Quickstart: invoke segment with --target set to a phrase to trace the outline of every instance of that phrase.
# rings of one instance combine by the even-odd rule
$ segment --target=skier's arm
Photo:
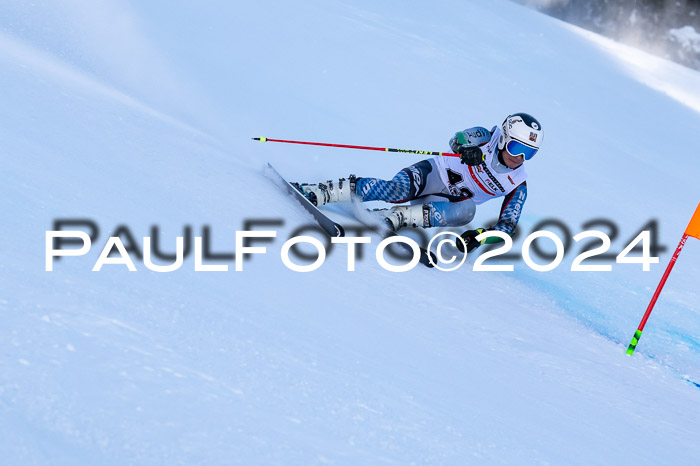
[[[481,164],[484,160],[485,156],[480,147],[487,143],[491,137],[491,132],[482,127],[472,127],[456,133],[450,140],[450,148],[456,153],[460,154],[461,163],[471,166],[475,166]]]
[[[523,182],[507,195],[506,195],[502,205],[499,219],[496,224],[489,228],[489,230],[496,230],[504,232],[512,236],[519,220],[523,206],[527,197],[527,186],[525,180]],[[486,243],[501,242],[500,238],[493,238],[486,239]]]
[[[506,196],[502,205],[501,212],[498,222],[494,225],[487,229],[481,228],[464,232],[461,236],[467,246],[468,253],[483,244],[490,244],[503,241],[497,237],[489,237],[479,242],[474,238],[485,231],[494,230],[502,231],[512,236],[514,232],[520,217],[524,203],[527,197],[527,186],[525,181],[524,181]],[[457,248],[463,250],[463,243],[457,239]]]
[[[472,127],[456,133],[449,141],[450,147],[454,153],[461,153],[460,150],[467,147],[477,147],[486,144],[491,139],[491,132],[482,127]]]

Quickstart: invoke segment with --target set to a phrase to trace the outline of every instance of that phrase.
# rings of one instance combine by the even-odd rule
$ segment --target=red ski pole
[[[313,142],[273,139],[262,137],[258,138],[251,138],[261,142],[275,142],[297,144],[311,145],[333,147],[367,150],[372,150],[390,152],[395,152],[415,154],[426,155],[432,155],[447,156],[460,157],[460,154],[431,151],[426,151],[406,149],[385,148],[364,146],[337,144]]]
[[[699,204],[674,253],[660,281],[641,321],[627,349],[626,353],[631,356],[636,348],[644,328],[656,302],[665,284],[667,279],[677,260],[679,255],[689,236],[700,239],[700,204]]]

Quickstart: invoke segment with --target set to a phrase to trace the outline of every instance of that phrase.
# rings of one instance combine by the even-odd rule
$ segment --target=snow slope
[[[696,186],[700,165],[688,143],[700,123],[696,100],[700,74],[616,44],[503,0],[400,5],[390,2],[236,2],[131,4],[117,1],[6,4],[0,7],[0,80],[4,111],[0,116],[1,206],[5,219],[0,228],[0,456],[5,464],[379,464],[614,464],[632,460],[639,464],[692,464],[700,453],[700,309],[697,291],[699,241],[688,241],[633,358],[623,354],[668,260],[700,197]],[[537,273],[518,261],[513,272],[473,273],[469,266],[453,274],[420,268],[401,274],[387,272],[369,257],[347,273],[344,249],[333,250],[320,270],[308,274],[289,271],[279,259],[283,241],[309,218],[264,175],[266,160],[292,179],[315,181],[349,174],[387,177],[420,158],[406,155],[254,143],[248,138],[258,136],[444,151],[454,131],[477,124],[490,126],[517,110],[537,115],[547,133],[542,151],[528,165],[530,191],[520,228],[527,234],[541,219],[558,218],[576,234],[593,218],[611,219],[621,230],[610,251],[619,252],[646,222],[657,218],[665,251],[649,273],[637,265],[615,264],[612,272],[578,273],[568,271],[577,247],[554,272]],[[162,250],[171,251],[187,224],[198,237],[208,225],[215,253],[233,252],[236,234],[250,218],[283,221],[265,255],[255,255],[238,273],[229,259],[229,272],[195,272],[191,254],[176,273],[152,273],[137,259],[137,273],[113,264],[91,272],[108,235],[124,224],[138,241],[158,225]],[[44,270],[44,235],[58,218],[88,218],[99,224],[100,235],[88,256],[58,260],[52,273]],[[473,226],[486,224],[497,215],[499,205],[481,205]]]

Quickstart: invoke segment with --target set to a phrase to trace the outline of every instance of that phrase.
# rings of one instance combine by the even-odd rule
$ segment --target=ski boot
[[[358,178],[354,175],[350,175],[348,179],[342,178],[336,182],[329,180],[324,183],[312,184],[306,184],[292,183],[314,206],[320,207],[332,202],[351,202],[355,197],[356,182]]]
[[[374,212],[384,219],[388,227],[394,232],[404,227],[411,227],[415,228],[419,227],[426,228],[430,227],[430,206],[426,204],[424,205],[419,205],[397,206],[390,209],[375,209]]]

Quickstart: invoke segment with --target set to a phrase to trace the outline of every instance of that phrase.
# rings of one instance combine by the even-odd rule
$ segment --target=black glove
[[[460,252],[464,252],[464,244],[468,245],[467,246],[467,254],[478,248],[482,243],[474,238],[485,231],[487,231],[483,228],[479,228],[475,230],[468,230],[460,235],[464,242],[463,242],[456,238],[456,246]]]
[[[461,163],[472,166],[476,166],[482,163],[485,159],[485,155],[479,147],[463,145],[459,149]]]

